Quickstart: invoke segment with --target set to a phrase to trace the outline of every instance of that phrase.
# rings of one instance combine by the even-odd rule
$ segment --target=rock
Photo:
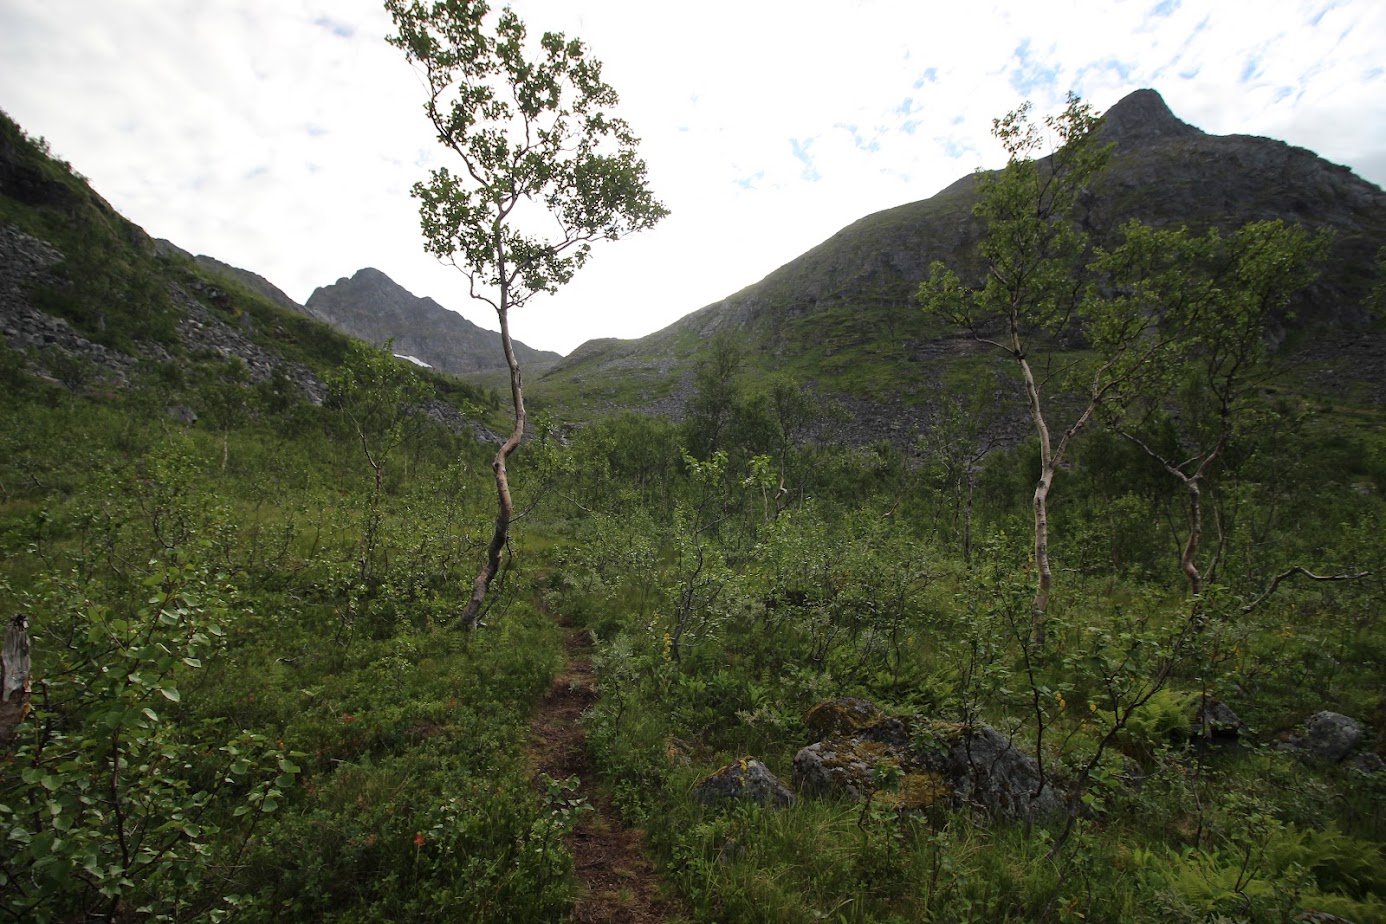
[[[1235,712],[1224,703],[1209,694],[1204,694],[1201,698],[1193,721],[1190,728],[1190,736],[1196,739],[1236,739],[1245,728],[1245,724]]]
[[[806,724],[825,738],[800,750],[794,760],[794,782],[801,795],[832,796],[860,799],[868,795],[904,810],[922,810],[945,798],[957,804],[974,804],[995,817],[1009,820],[1050,818],[1062,812],[1062,800],[1048,780],[1041,786],[1039,764],[991,726],[970,727],[944,722],[921,723],[922,734],[911,741],[901,719],[886,716],[875,704],[863,699],[840,698],[817,705],[806,716]],[[881,787],[881,779],[890,776],[891,784]]]
[[[886,715],[877,705],[865,699],[850,697],[841,697],[812,706],[805,715],[805,723],[821,740],[844,737],[860,737],[891,744],[902,745],[908,742],[909,734],[904,722],[897,718]]]
[[[1330,711],[1322,711],[1313,715],[1306,721],[1305,734],[1300,740],[1301,747],[1314,757],[1335,763],[1341,762],[1362,740],[1362,727],[1359,722],[1349,717]]]
[[[1360,752],[1353,755],[1344,761],[1344,766],[1353,771],[1366,775],[1373,775],[1386,772],[1386,761],[1378,754],[1371,752]]]
[[[190,425],[197,422],[198,416],[195,411],[185,405],[173,405],[166,407],[165,413],[174,420],[185,425]]]
[[[945,772],[963,801],[980,806],[990,814],[1010,820],[1051,818],[1061,813],[1063,803],[1047,779],[1041,787],[1038,762],[1022,751],[1008,738],[989,726],[984,725],[960,736],[950,747]]]
[[[876,787],[871,775],[879,769],[887,767],[897,770],[913,769],[912,764],[903,753],[884,743],[858,737],[837,737],[812,744],[800,750],[794,758],[794,781],[797,789],[805,795],[824,796],[838,795],[859,800]]]
[[[367,267],[330,285],[315,289],[303,307],[304,312],[368,343],[381,344],[391,339],[397,352],[415,357],[444,372],[459,375],[488,371],[506,371],[507,365],[500,347],[499,334],[480,327],[428,297],[419,297],[404,289],[379,270]],[[561,358],[556,352],[537,350],[515,339],[513,349],[527,376],[537,377]]]
[[[755,759],[743,758],[723,768],[710,774],[694,786],[693,794],[699,801],[710,805],[729,800],[749,801],[781,807],[792,805],[795,800],[794,794],[762,763]]]

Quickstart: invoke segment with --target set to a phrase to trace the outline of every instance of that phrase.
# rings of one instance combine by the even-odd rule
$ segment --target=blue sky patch
[[[762,170],[750,175],[733,181],[738,186],[744,190],[749,190],[755,188],[759,181],[764,178],[765,172]]]
[[[804,165],[800,175],[801,179],[811,182],[815,182],[821,179],[821,175],[814,165],[809,149],[815,140],[811,138],[802,142],[798,139],[790,139],[793,156]]]
[[[1239,78],[1240,82],[1245,83],[1255,77],[1259,71],[1260,67],[1260,55],[1252,55],[1247,60],[1243,68]]]
[[[864,152],[873,153],[880,151],[880,141],[875,138],[867,139],[855,124],[839,123],[833,127],[847,131],[852,139],[854,147]]]
[[[924,71],[918,79],[913,83],[913,89],[917,90],[923,88],[926,84],[937,82],[938,78],[937,68],[931,67]]]
[[[971,149],[970,146],[962,144],[954,139],[941,137],[936,139],[942,149],[947,156],[953,159],[960,159]]]
[[[1341,4],[1335,1],[1327,3],[1308,21],[1308,25],[1312,27],[1317,27],[1326,15]]]
[[[1019,62],[1019,66],[1011,70],[1009,81],[1012,87],[1020,94],[1027,97],[1040,87],[1053,86],[1057,81],[1059,70],[1057,65],[1046,66],[1034,57],[1031,52],[1030,40],[1026,39],[1014,50],[1013,55]]]
[[[323,28],[335,35],[342,38],[351,38],[355,33],[355,27],[349,23],[336,21],[324,15],[319,17],[313,21],[313,25]]]

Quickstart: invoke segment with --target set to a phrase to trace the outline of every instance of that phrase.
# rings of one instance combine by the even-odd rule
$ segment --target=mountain
[[[263,276],[248,270],[231,265],[205,254],[193,255],[165,239],[156,239],[155,245],[159,253],[165,256],[176,256],[195,262],[198,266],[214,275],[241,285],[285,309],[310,316],[315,316]]]
[[[626,403],[677,416],[688,393],[693,365],[711,334],[733,331],[757,369],[776,368],[846,401],[860,413],[890,422],[900,407],[919,407],[981,353],[976,343],[924,320],[912,297],[933,260],[968,267],[982,229],[973,212],[979,178],[975,174],[963,177],[930,198],[868,215],[746,289],[699,310],[644,339],[589,341],[556,365],[531,390],[537,395],[589,414]],[[1106,112],[1099,131],[1116,146],[1110,166],[1087,200],[1084,222],[1100,244],[1112,242],[1121,223],[1133,217],[1154,225],[1235,228],[1249,221],[1276,218],[1336,231],[1336,242],[1321,280],[1304,293],[1284,329],[1268,332],[1278,342],[1293,325],[1322,332],[1351,330],[1366,321],[1362,303],[1373,278],[1377,252],[1386,241],[1386,195],[1376,186],[1302,148],[1260,137],[1211,135],[1178,119],[1153,89],[1132,93]],[[1384,346],[1378,338],[1369,351],[1380,357]],[[1378,359],[1367,366],[1379,371],[1384,364]]]
[[[68,163],[52,158],[45,147],[0,111],[0,348],[0,374],[10,386],[36,378],[103,401],[134,393],[157,394],[185,421],[220,412],[210,383],[231,383],[242,396],[253,389],[265,406],[283,409],[303,402],[320,406],[328,396],[327,382],[350,352],[350,338],[296,303],[263,277],[207,256],[196,257],[165,240],[157,240],[114,210]],[[420,373],[436,392],[422,407],[430,417],[489,442],[496,439],[476,417],[498,406],[492,394],[479,386],[430,373]]]
[[[350,335],[377,345],[393,338],[395,353],[410,356],[444,372],[461,375],[505,369],[506,365],[499,343],[499,333],[485,330],[427,297],[416,297],[376,268],[363,268],[353,276],[315,290],[305,305],[307,312]],[[523,368],[532,375],[541,373],[561,358],[559,353],[538,350],[514,340],[514,351]]]

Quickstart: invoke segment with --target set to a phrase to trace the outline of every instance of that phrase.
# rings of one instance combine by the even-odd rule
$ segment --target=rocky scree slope
[[[208,257],[195,258],[167,241],[156,241],[116,212],[64,163],[54,160],[0,112],[0,341],[24,357],[19,361],[27,371],[77,391],[102,394],[147,379],[153,364],[189,364],[232,357],[241,361],[252,384],[277,379],[313,403],[322,403],[327,390],[317,371],[296,354],[324,368],[341,359],[348,339],[325,324],[302,316],[306,312],[265,279]],[[433,399],[422,410],[455,431],[471,431],[478,440],[493,442],[500,439],[441,400]],[[196,417],[197,408],[185,408],[179,417]]]

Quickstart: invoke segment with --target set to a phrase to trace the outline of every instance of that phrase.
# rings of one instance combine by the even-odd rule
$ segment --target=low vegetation
[[[1383,444],[1379,433],[1289,399],[1259,407],[1256,426],[1215,479],[1221,573],[1193,608],[1179,564],[1181,492],[1136,448],[1100,431],[1081,444],[1055,509],[1054,559],[1062,568],[1042,649],[1031,640],[1026,488],[1035,457],[1026,446],[989,455],[974,479],[972,545],[965,558],[956,482],[938,451],[916,464],[889,447],[776,450],[778,432],[748,413],[699,459],[681,451],[697,434],[656,419],[620,415],[583,429],[565,446],[546,436],[525,447],[517,551],[479,634],[451,627],[488,531],[490,492],[485,448],[422,423],[372,467],[344,404],[254,407],[226,428],[169,419],[158,382],[111,399],[83,397],[12,371],[4,416],[3,607],[30,617],[35,708],[3,761],[4,909],[13,920],[130,919],[555,920],[574,893],[562,836],[572,811],[530,780],[524,745],[528,715],[560,662],[558,613],[592,632],[602,696],[585,721],[602,780],[629,823],[645,827],[668,887],[692,920],[1282,920],[1306,908],[1381,921],[1386,891],[1379,764],[1315,762],[1282,745],[1321,709],[1361,718],[1381,741]],[[1000,728],[1034,755],[1065,800],[1061,816],[1028,824],[998,820],[944,797],[901,811],[900,777],[879,767],[868,800],[802,798],[791,808],[703,805],[690,792],[705,774],[749,756],[789,781],[796,751],[813,742],[803,716],[815,704],[844,694],[871,699],[925,738],[939,722]],[[1216,746],[1193,723],[1204,695],[1231,707],[1246,725],[1237,745]],[[1371,573],[1355,581],[1273,580],[1295,564],[1321,575]]]

